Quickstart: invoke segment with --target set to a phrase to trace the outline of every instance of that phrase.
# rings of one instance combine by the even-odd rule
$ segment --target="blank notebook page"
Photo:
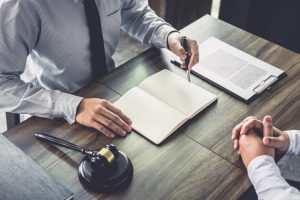
[[[199,112],[210,104],[218,98],[215,95],[192,83],[190,83],[185,79],[168,70],[163,70],[144,80],[139,86],[141,88],[145,91],[161,100],[162,101],[188,116],[190,118]]]
[[[132,128],[152,141],[157,144],[161,142],[173,132],[179,126],[184,123],[187,119],[187,117],[169,106],[163,103],[154,97],[148,94],[139,88],[135,87],[124,94],[115,104],[119,108],[128,116],[130,117],[133,123]]]

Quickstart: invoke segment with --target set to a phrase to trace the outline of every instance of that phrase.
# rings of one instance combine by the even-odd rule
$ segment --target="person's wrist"
[[[75,120],[77,121],[77,117],[80,112],[81,112],[83,105],[85,102],[86,98],[82,98],[82,99],[79,103],[76,108]]]
[[[257,159],[259,157],[265,156],[270,157],[274,159],[275,155],[275,151],[274,148],[268,147],[266,147],[268,148],[264,150],[264,151],[254,155],[255,154],[251,155],[245,155],[245,159],[243,159],[244,164],[246,168],[249,166],[252,161]]]
[[[179,31],[175,30],[173,31],[172,31],[168,34],[167,41],[167,47],[170,51],[172,49],[170,47],[173,39],[180,38],[180,34]]]

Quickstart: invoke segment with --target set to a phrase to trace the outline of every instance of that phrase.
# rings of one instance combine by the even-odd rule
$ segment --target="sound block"
[[[82,184],[89,189],[95,191],[112,192],[118,190],[125,189],[130,183],[132,179],[133,175],[133,168],[132,164],[130,160],[123,152],[119,151],[119,155],[113,163],[107,167],[99,166],[95,165],[95,163],[91,160],[94,159],[90,156],[85,156],[80,163],[79,168],[79,178]]]

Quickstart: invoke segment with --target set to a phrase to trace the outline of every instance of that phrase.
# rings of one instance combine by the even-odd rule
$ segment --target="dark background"
[[[300,0],[221,0],[220,13],[219,17],[220,19],[268,40],[278,44],[298,53],[300,53]],[[180,29],[206,14],[210,14],[212,0],[149,0],[150,5],[160,16],[164,18],[176,28]]]
[[[222,0],[219,18],[225,21],[241,28],[247,31],[273,42],[285,47],[298,53],[300,53],[300,1],[298,0],[227,0]]]

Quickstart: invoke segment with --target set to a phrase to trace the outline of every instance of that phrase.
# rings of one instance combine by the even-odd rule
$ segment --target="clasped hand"
[[[268,155],[274,158],[275,154],[275,151],[282,154],[288,150],[290,141],[288,136],[286,132],[281,131],[273,126],[272,121],[272,116],[265,116],[262,121],[261,121],[256,118],[251,116],[247,118],[240,123],[232,130],[232,134],[231,139],[233,140],[234,148],[235,150],[239,150],[241,156],[244,164],[245,164],[246,168],[250,162],[255,158],[261,155]],[[262,139],[259,135],[259,133],[262,133]]]

